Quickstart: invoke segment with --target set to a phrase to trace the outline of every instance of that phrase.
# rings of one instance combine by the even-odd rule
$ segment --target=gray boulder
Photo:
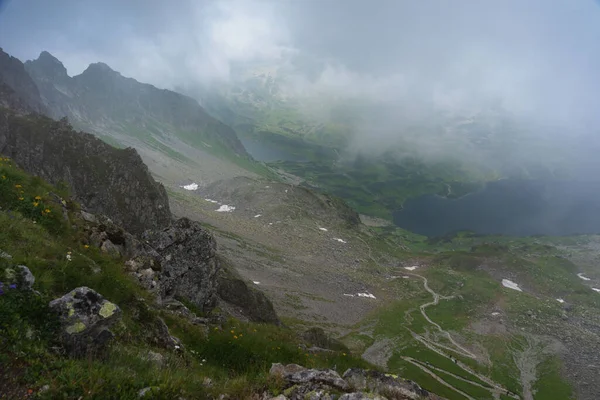
[[[121,310],[117,305],[105,299],[98,292],[86,287],[79,287],[61,297],[50,302],[50,308],[58,314],[61,325],[60,340],[67,353],[73,356],[81,356],[100,353],[114,336],[109,329],[121,317]]]
[[[338,399],[341,400],[387,400],[387,398],[376,394],[367,393],[359,392],[356,392],[352,393],[348,393],[343,395]]]
[[[16,284],[20,289],[25,290],[32,290],[33,286],[35,282],[35,277],[27,267],[23,265],[18,265],[14,268],[5,268],[5,274],[6,278],[9,284]]]
[[[278,363],[277,364],[273,364],[270,370],[270,374],[281,377],[288,383],[292,385],[303,384],[308,384],[325,385],[331,388],[339,390],[346,391],[350,388],[347,382],[342,379],[337,372],[330,370],[307,369],[296,364],[290,364],[286,366]]]
[[[226,260],[221,257],[219,258],[221,267],[218,276],[217,293],[220,301],[220,305],[223,309],[239,319],[246,319],[250,321],[280,325],[281,323],[269,298],[262,292],[249,286]]]
[[[202,312],[207,312],[213,309],[216,304],[217,276],[219,265],[216,255],[216,243],[212,235],[202,228],[200,224],[185,218],[176,221],[169,227],[160,231],[147,231],[143,236],[144,241],[161,256],[161,270],[160,285],[161,297],[164,299],[181,297],[191,302]]]
[[[442,398],[430,393],[414,382],[400,378],[394,375],[372,370],[365,370],[357,368],[350,368],[343,375],[343,379],[355,390],[372,392],[377,393],[384,393],[389,397],[403,399],[419,399],[440,400]]]

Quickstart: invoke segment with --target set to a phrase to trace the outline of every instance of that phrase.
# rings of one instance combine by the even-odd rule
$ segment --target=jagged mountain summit
[[[42,103],[52,118],[59,119],[66,116],[74,127],[94,134],[110,144],[120,147],[130,146],[136,148],[155,175],[171,182],[179,182],[186,179],[204,182],[241,175],[253,175],[242,167],[253,162],[233,129],[208,114],[194,99],[169,90],[161,89],[123,76],[103,63],[93,63],[81,74],[71,77],[62,63],[45,50],[36,60],[25,62],[25,69],[39,89]]]

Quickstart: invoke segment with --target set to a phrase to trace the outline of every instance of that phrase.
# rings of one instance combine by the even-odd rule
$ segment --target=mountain
[[[21,112],[30,112],[45,113],[46,110],[42,102],[38,88],[34,82],[26,71],[22,62],[16,58],[9,55],[0,48],[0,106],[6,107]]]
[[[133,148],[117,149],[107,144],[90,134],[75,131],[64,121],[54,121],[47,117],[36,114],[21,116],[0,107],[0,154],[10,157],[26,171],[55,184],[62,183],[68,186],[73,197],[84,205],[88,211],[107,215],[115,222],[127,227],[131,233],[140,234],[147,229],[155,229],[167,226],[171,219],[167,195],[164,187],[153,179],[137,152]]]
[[[123,76],[103,63],[93,63],[80,75],[70,77],[62,63],[48,52],[42,52],[36,60],[25,62],[25,68],[39,89],[44,104],[52,118],[58,119],[67,116],[74,127],[87,131],[114,145],[135,147],[155,174],[171,182],[190,179],[201,182],[239,175],[252,175],[238,166],[253,163],[235,133],[231,128],[211,116],[192,98],[167,90],[163,90]]]

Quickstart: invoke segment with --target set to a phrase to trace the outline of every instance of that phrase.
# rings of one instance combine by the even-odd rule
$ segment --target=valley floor
[[[213,229],[221,252],[230,259],[243,277],[267,293],[285,324],[299,329],[314,326],[323,327],[369,361],[420,384],[435,393],[450,399],[596,399],[600,389],[594,378],[600,364],[600,294],[592,289],[600,287],[600,274],[595,265],[599,237],[547,238],[519,238],[459,235],[436,242],[387,226],[352,225],[298,187],[268,181],[237,178],[231,181],[188,191],[175,187],[170,187],[171,208],[175,214],[200,221]]]

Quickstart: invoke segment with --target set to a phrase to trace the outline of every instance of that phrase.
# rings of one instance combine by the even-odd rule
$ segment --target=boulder
[[[310,345],[313,346],[314,351],[319,351],[319,349],[322,351],[326,349],[338,351],[348,351],[348,348],[341,342],[333,338],[329,335],[321,328],[314,327],[307,330],[300,335],[301,338]]]
[[[98,292],[86,287],[79,287],[61,297],[50,302],[50,308],[59,315],[61,325],[60,340],[67,353],[73,356],[81,356],[100,353],[114,336],[109,329],[121,317],[121,310],[117,305],[105,299]]]
[[[142,236],[146,243],[161,256],[160,295],[164,299],[181,297],[192,303],[202,312],[208,312],[216,306],[217,276],[219,265],[216,255],[216,243],[212,235],[202,228],[200,224],[183,217],[169,227],[159,231],[148,231]]]
[[[349,389],[348,383],[341,378],[338,373],[332,370],[307,369],[296,364],[291,364],[284,366],[281,364],[273,364],[270,370],[270,374],[278,376],[284,379],[289,385],[308,384],[325,385],[331,388],[339,390],[346,391]]]
[[[221,307],[240,319],[246,319],[253,322],[269,323],[277,325],[281,324],[279,319],[269,298],[262,292],[250,286],[240,277],[232,266],[224,259],[220,256],[220,262],[221,268],[219,272],[218,279],[217,293],[220,300]]]
[[[340,397],[339,396],[339,400],[387,400],[387,398],[379,395],[375,394],[360,392],[355,392],[353,393],[349,393],[345,394]]]
[[[8,284],[16,284],[19,289],[26,290],[32,290],[33,286],[35,282],[35,277],[27,267],[23,265],[18,265],[13,268],[5,268],[5,275]]]
[[[427,391],[414,382],[400,378],[391,374],[387,374],[373,370],[365,370],[357,368],[350,368],[343,375],[343,379],[355,390],[372,392],[377,393],[384,394],[389,397],[403,399],[421,399],[438,400],[442,398],[432,394]]]

